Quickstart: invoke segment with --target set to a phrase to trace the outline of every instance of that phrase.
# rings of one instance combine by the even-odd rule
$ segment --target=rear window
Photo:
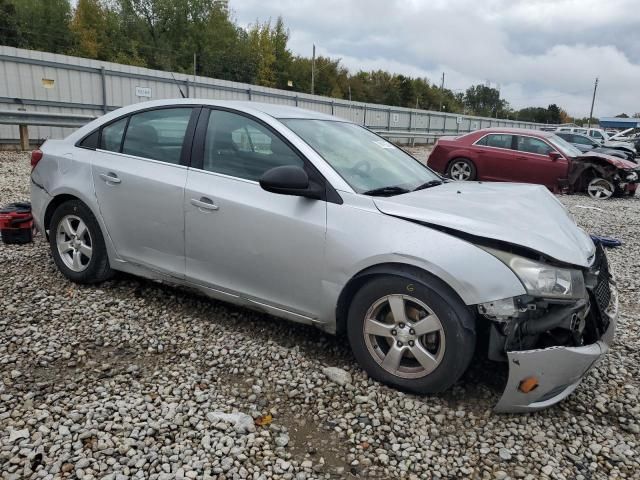
[[[99,130],[97,130],[85,137],[78,145],[79,147],[94,150],[98,147],[99,134]]]
[[[512,149],[512,144],[513,136],[509,134],[490,134],[485,137],[486,141],[485,145],[490,147],[508,149]]]
[[[122,153],[165,162],[173,164],[179,164],[184,139],[191,114],[192,108],[165,108],[167,109],[152,110],[132,115],[126,131]]]
[[[124,132],[128,120],[127,116],[102,128],[102,132],[100,140],[100,148],[108,151],[119,152]]]

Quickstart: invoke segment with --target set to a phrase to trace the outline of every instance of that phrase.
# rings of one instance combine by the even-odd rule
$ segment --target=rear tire
[[[477,179],[477,170],[475,164],[471,160],[464,158],[456,158],[449,163],[446,174],[450,178],[459,181],[469,181]]]
[[[86,205],[78,200],[70,200],[57,207],[52,216],[49,228],[49,241],[53,258],[58,268],[65,277],[74,282],[84,284],[99,283],[112,277],[114,272],[110,267],[104,239],[99,225],[94,215]]]
[[[458,296],[439,281],[426,279],[419,281],[389,275],[376,277],[364,285],[353,297],[348,313],[347,334],[355,358],[372,378],[388,385],[421,394],[442,392],[452,386],[465,372],[474,353],[476,337],[474,319]]]

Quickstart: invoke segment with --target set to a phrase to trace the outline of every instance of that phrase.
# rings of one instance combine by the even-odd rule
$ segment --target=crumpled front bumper
[[[579,347],[554,347],[524,351],[513,351],[507,353],[509,365],[509,377],[503,394],[495,408],[499,412],[531,412],[546,408],[559,402],[571,394],[577,387],[586,374],[608,351],[613,341],[618,314],[618,297],[615,283],[610,281],[611,299],[606,314],[610,322],[606,331],[596,343]],[[537,380],[538,386],[526,394],[520,388],[522,380],[533,377]]]

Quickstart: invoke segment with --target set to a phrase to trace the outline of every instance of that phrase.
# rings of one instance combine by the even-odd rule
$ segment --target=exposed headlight
[[[565,299],[583,298],[585,294],[585,286],[583,273],[579,270],[560,268],[538,262],[506,252],[488,248],[484,248],[505,263],[516,275],[520,279],[529,295],[539,297]]]

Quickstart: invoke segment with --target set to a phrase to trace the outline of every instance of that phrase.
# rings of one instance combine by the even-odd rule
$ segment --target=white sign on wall
[[[136,86],[135,92],[137,97],[141,97],[150,98],[152,97],[152,89],[149,87],[142,87]]]
[[[461,124],[463,119],[462,118],[461,116],[457,116],[456,121],[457,124]]]
[[[392,119],[393,123],[398,123],[399,121],[399,115],[398,113],[394,113],[392,116]]]

